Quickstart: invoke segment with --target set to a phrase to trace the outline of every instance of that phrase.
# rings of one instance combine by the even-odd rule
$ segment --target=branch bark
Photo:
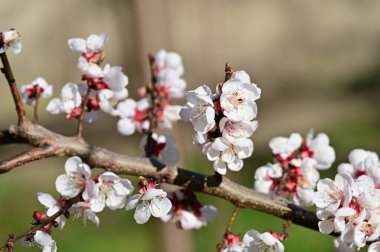
[[[91,145],[82,139],[75,137],[67,137],[53,132],[37,124],[28,123],[26,127],[14,126],[10,126],[9,133],[16,139],[21,139],[31,146],[38,147],[35,151],[39,152],[41,158],[45,158],[55,156],[79,156],[92,167],[102,168],[120,174],[124,174],[136,176],[143,176],[161,179],[165,182],[195,191],[204,193],[224,199],[238,207],[252,209],[264,212],[291,221],[296,224],[316,230],[318,230],[318,219],[314,213],[296,206],[292,204],[288,204],[279,198],[272,198],[254,191],[230,180],[226,177],[218,174],[209,176],[174,166],[168,166],[152,158],[146,158],[132,157],[113,152],[109,150]],[[12,169],[23,164],[23,162],[13,162]],[[26,158],[22,155],[18,159],[29,162],[34,160]],[[5,169],[4,172],[10,171],[11,169]]]

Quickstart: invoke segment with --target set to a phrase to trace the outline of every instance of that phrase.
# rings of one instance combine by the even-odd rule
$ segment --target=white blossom
[[[47,216],[52,216],[58,212],[59,212],[63,205],[63,201],[61,200],[55,200],[50,194],[38,192],[37,195],[39,202],[44,205],[47,209]],[[63,228],[66,222],[66,219],[64,215],[60,215],[60,216],[55,219],[55,220],[58,224],[59,228]]]
[[[89,186],[91,187],[91,183],[94,183],[91,180],[91,171],[88,165],[82,162],[82,161],[77,155],[66,160],[65,165],[65,170],[66,174],[63,174],[57,177],[56,182],[56,189],[63,197],[68,198],[72,198],[76,196],[83,191]]]
[[[269,143],[269,146],[274,154],[279,156],[284,159],[291,155],[291,154],[301,146],[302,142],[302,138],[300,134],[298,133],[292,133],[289,138],[285,137],[276,137],[271,139]]]
[[[72,213],[74,221],[76,219],[81,219],[81,222],[84,224],[82,225],[86,225],[87,219],[91,221],[97,226],[99,226],[99,219],[95,212],[91,210],[91,206],[90,202],[86,201],[82,201],[72,205],[72,207],[70,209],[70,213],[71,215]]]
[[[204,85],[194,90],[190,91],[186,93],[187,104],[181,109],[180,114],[181,119],[185,121],[191,121],[193,125],[195,130],[201,133],[205,133],[212,129],[215,125],[215,113],[211,90],[208,86]]]
[[[227,168],[233,171],[239,171],[243,166],[243,159],[244,159],[252,155],[253,149],[253,143],[250,139],[244,138],[236,140],[233,144],[231,144],[221,137],[220,137],[211,142],[204,144],[203,152],[207,155],[207,157],[210,161],[214,161],[214,170],[222,175],[226,175]]]
[[[307,135],[306,140],[306,144],[308,147],[312,152],[312,158],[316,160],[317,162],[315,166],[317,169],[324,170],[330,168],[332,164],[335,160],[335,152],[333,148],[329,145],[329,138],[326,134],[322,133],[319,133],[313,140],[313,131],[312,131]]]
[[[55,98],[50,101],[46,108],[46,110],[52,114],[56,114],[65,113],[67,118],[70,119],[80,114],[80,107],[82,100],[81,94],[80,94],[78,85],[77,85],[73,83],[67,83],[62,87],[60,98]]]
[[[258,122],[256,121],[240,121],[236,122],[227,118],[228,117],[224,117],[220,120],[219,125],[219,127],[223,137],[224,138],[229,142],[232,143],[238,139],[251,137],[254,132],[257,128],[258,126]]]
[[[223,110],[224,115],[230,119],[234,121],[250,121],[256,117],[257,111],[257,106],[255,101],[260,98],[261,93],[261,89],[257,87],[257,85],[253,83],[250,83],[249,77],[244,71],[244,74],[237,70],[228,81],[223,84],[222,91],[220,98],[220,104]]]
[[[167,223],[168,221],[175,222],[178,228],[185,230],[199,229],[200,228],[206,226],[215,221],[218,214],[217,210],[214,206],[208,205],[203,205],[196,200],[195,194],[186,192],[190,194],[189,196],[182,190],[175,190],[177,191],[169,192],[168,196],[172,203],[172,207],[168,214],[160,218]]]
[[[101,212],[104,208],[106,206],[112,210],[123,208],[125,205],[127,195],[130,195],[133,191],[133,187],[131,183],[128,179],[123,179],[118,176],[112,172],[107,171],[98,176],[97,181],[94,192],[90,197],[91,210],[95,212]]]
[[[86,39],[77,38],[73,38],[68,40],[68,44],[71,50],[73,50],[82,53],[86,53],[99,52],[102,48],[107,40],[107,36],[106,34],[102,34],[98,35],[92,34],[85,40]]]
[[[123,135],[132,135],[136,130],[140,131],[149,129],[149,123],[147,111],[150,106],[149,100],[147,98],[143,98],[137,102],[132,99],[126,99],[117,105],[116,113],[120,118],[118,121],[117,126],[118,132]]]
[[[34,105],[36,101],[37,98],[49,98],[52,96],[53,90],[53,86],[48,84],[44,78],[40,77],[37,78],[37,79],[32,82],[32,83],[21,86],[20,90],[23,102],[27,104],[28,105]]]
[[[354,177],[358,177],[362,175],[368,175],[378,183],[380,182],[380,163],[378,155],[375,152],[367,151],[363,149],[355,149],[350,152],[348,159],[350,163],[343,163],[338,166],[338,173],[348,173]]]
[[[37,246],[43,251],[41,252],[56,252],[57,250],[56,242],[55,242],[49,234],[43,231],[38,230],[35,234],[33,240],[33,242],[27,240],[27,238],[24,238],[22,241],[22,245],[26,247]]]
[[[20,34],[14,29],[10,29],[10,30],[2,32],[0,32],[0,53],[4,53],[10,47],[12,48],[12,52],[16,54],[20,53],[22,48],[22,45],[19,39],[20,38]]]
[[[262,252],[269,251],[278,252],[282,252],[284,251],[284,247],[280,240],[279,241],[276,237],[275,239],[275,234],[272,234],[268,232],[260,233],[258,231],[254,230],[250,230],[245,234],[243,239],[243,243],[247,249],[246,251],[253,251]]]
[[[138,224],[143,224],[147,222],[152,215],[155,217],[160,218],[166,216],[172,207],[171,201],[167,198],[167,194],[163,189],[148,188],[141,193],[133,196],[128,199],[125,210],[129,210],[135,208],[136,208],[134,216],[135,219]]]

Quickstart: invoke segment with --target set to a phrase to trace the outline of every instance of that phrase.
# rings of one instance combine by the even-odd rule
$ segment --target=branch
[[[57,154],[55,149],[51,146],[46,146],[44,147],[37,147],[19,154],[10,158],[6,160],[0,161],[0,174],[8,172],[13,169],[22,165],[38,160],[44,159],[50,157],[56,156]]]
[[[168,166],[152,158],[144,158],[132,157],[112,152],[106,149],[90,145],[82,139],[74,137],[66,137],[51,131],[37,124],[28,124],[28,127],[10,126],[10,133],[21,138],[30,145],[42,148],[49,146],[53,148],[53,152],[41,158],[52,156],[79,156],[92,167],[99,167],[113,172],[119,174],[152,177],[160,179],[167,183],[179,186],[191,190],[201,192],[221,198],[229,201],[237,207],[257,210],[291,221],[296,224],[316,230],[318,230],[318,219],[314,213],[291,204],[286,204],[282,200],[275,198],[271,198],[234,182],[223,176],[217,174],[210,176],[173,166]],[[22,164],[16,162],[14,168]]]
[[[25,140],[17,136],[11,134],[8,129],[5,129],[0,131],[0,145],[10,144],[15,143],[25,143]]]
[[[12,70],[7,57],[6,53],[4,52],[5,53],[0,53],[0,57],[3,65],[3,67],[1,70],[2,72],[5,76],[9,84],[16,108],[17,113],[18,117],[18,125],[22,126],[26,126],[25,125],[28,121],[24,107],[19,91],[16,84],[15,78],[14,78]]]

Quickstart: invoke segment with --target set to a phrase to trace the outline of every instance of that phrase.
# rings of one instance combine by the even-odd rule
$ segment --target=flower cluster
[[[361,149],[355,149],[350,152],[348,158],[350,163],[343,163],[338,166],[338,173],[346,173],[350,174],[353,178],[357,178],[363,175],[367,175],[371,177],[374,181],[377,187],[379,187],[380,181],[380,163],[378,155],[374,152],[368,151]]]
[[[318,225],[321,232],[327,234],[334,232],[341,235],[334,241],[334,245],[338,251],[351,251],[358,250],[367,244],[365,243],[380,239],[380,192],[377,188],[372,178],[366,175],[359,176],[357,179],[353,179],[349,174],[345,173],[335,175],[335,181],[328,178],[319,181],[317,187],[317,191],[314,198],[314,202],[317,207],[317,217],[321,220]],[[369,251],[377,251],[380,242],[371,244]]]
[[[126,205],[126,210],[130,210],[136,208],[134,216],[135,219],[138,224],[144,224],[150,219],[151,215],[158,218],[162,218],[168,214],[172,207],[172,203],[167,197],[167,193],[162,189],[156,189],[156,183],[147,180],[141,176],[138,186],[138,190],[140,193],[136,195],[130,197]]]
[[[49,194],[45,193],[37,193],[38,199],[47,209],[46,214],[36,210],[33,215],[33,224],[38,225],[42,224],[49,218],[60,212],[55,220],[45,225],[38,231],[27,236],[24,240],[24,246],[36,245],[47,252],[51,252],[56,251],[56,245],[54,241],[51,237],[51,227],[56,227],[63,228],[66,222],[67,216],[73,215],[74,219],[81,218],[82,223],[85,224],[87,220],[92,221],[97,227],[99,224],[99,219],[96,214],[102,211],[106,206],[112,210],[123,208],[126,204],[127,196],[131,194],[134,188],[128,179],[123,179],[113,173],[108,171],[101,174],[94,178],[91,177],[91,171],[88,165],[82,162],[79,157],[74,156],[68,159],[65,164],[65,174],[58,176],[55,183],[57,191],[62,195],[57,200]]]
[[[47,111],[53,114],[65,113],[67,119],[77,118],[83,113],[85,113],[84,120],[87,122],[93,122],[98,116],[101,111],[112,115],[116,115],[116,107],[119,101],[123,100],[128,97],[128,92],[126,88],[128,84],[128,77],[122,71],[121,66],[113,66],[106,64],[103,68],[100,66],[104,59],[104,55],[103,47],[107,39],[106,34],[94,35],[89,36],[86,40],[78,38],[68,39],[68,46],[74,51],[81,53],[79,57],[77,65],[82,74],[81,78],[86,84],[81,84],[67,83],[62,89],[60,98],[54,98],[47,106]]]
[[[4,53],[10,46],[13,52],[13,53],[17,54],[21,52],[22,46],[22,45],[19,39],[20,38],[20,34],[14,29],[10,29],[10,30],[2,32],[0,32],[0,53]]]
[[[180,106],[173,105],[172,99],[183,97],[186,83],[181,77],[184,73],[184,69],[181,58],[176,52],[168,52],[164,50],[160,50],[153,56],[151,56],[152,79],[152,83],[139,89],[139,93],[142,98],[138,102],[131,99],[127,99],[118,105],[115,113],[120,118],[117,124],[117,128],[120,134],[127,135],[131,135],[137,131],[144,132],[157,128],[168,129],[172,128],[172,122],[179,120],[179,114]]]
[[[267,251],[280,252],[284,252],[284,247],[281,241],[286,239],[285,235],[281,233],[274,233],[270,231],[268,232],[260,233],[255,230],[249,230],[244,236],[242,241],[240,241],[240,236],[230,233],[227,234],[224,240],[223,248],[219,251],[226,252],[248,252],[252,251],[263,252]]]
[[[224,83],[220,83],[217,87],[215,95],[206,84],[186,93],[187,104],[181,109],[180,114],[182,120],[192,122],[195,131],[194,142],[203,147],[203,152],[209,160],[214,162],[214,170],[220,174],[225,175],[228,169],[235,171],[239,171],[243,166],[243,159],[250,157],[253,151],[253,142],[249,139],[253,133],[257,129],[258,123],[254,119],[257,114],[257,106],[255,101],[260,98],[261,90],[253,83],[251,83],[249,75],[243,71],[235,71],[229,80]]]
[[[170,212],[165,216],[160,219],[166,222],[175,222],[176,226],[181,229],[185,230],[198,229],[211,223],[216,219],[217,215],[217,210],[214,206],[206,205],[201,204],[196,198],[196,195],[191,191],[182,189],[174,191],[168,193],[168,197],[171,201],[173,206]]]
[[[31,83],[21,86],[20,90],[23,102],[27,104],[28,105],[35,105],[37,99],[42,98],[49,98],[52,96],[53,90],[53,86],[48,84],[44,78],[40,77],[39,77]]]
[[[276,137],[271,140],[269,145],[272,150],[275,162],[268,164],[257,169],[255,173],[255,182],[254,189],[262,193],[272,193],[287,197],[295,204],[305,206],[311,206],[314,195],[314,189],[319,179],[319,174],[318,170],[324,170],[329,168],[335,160],[335,151],[329,144],[329,139],[327,135],[323,133],[319,134],[314,138],[311,130],[304,141],[299,133],[292,133],[289,138],[283,137]]]

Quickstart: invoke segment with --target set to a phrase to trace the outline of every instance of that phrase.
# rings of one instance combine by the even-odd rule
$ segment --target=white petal
[[[128,199],[126,204],[125,209],[128,210],[135,208],[142,195],[141,194],[137,194],[132,196]]]
[[[135,211],[134,217],[135,219],[138,224],[142,224],[146,223],[149,219],[151,215],[151,212],[149,210],[148,206],[147,206],[143,204],[138,204]]]
[[[37,196],[40,203],[49,208],[53,207],[57,202],[50,194],[44,193],[39,192],[38,194],[37,192]]]
[[[167,198],[166,197],[164,198],[157,198],[153,199],[150,205],[149,204],[149,208],[153,216],[159,218],[168,214],[172,207],[172,205],[171,201]]]

